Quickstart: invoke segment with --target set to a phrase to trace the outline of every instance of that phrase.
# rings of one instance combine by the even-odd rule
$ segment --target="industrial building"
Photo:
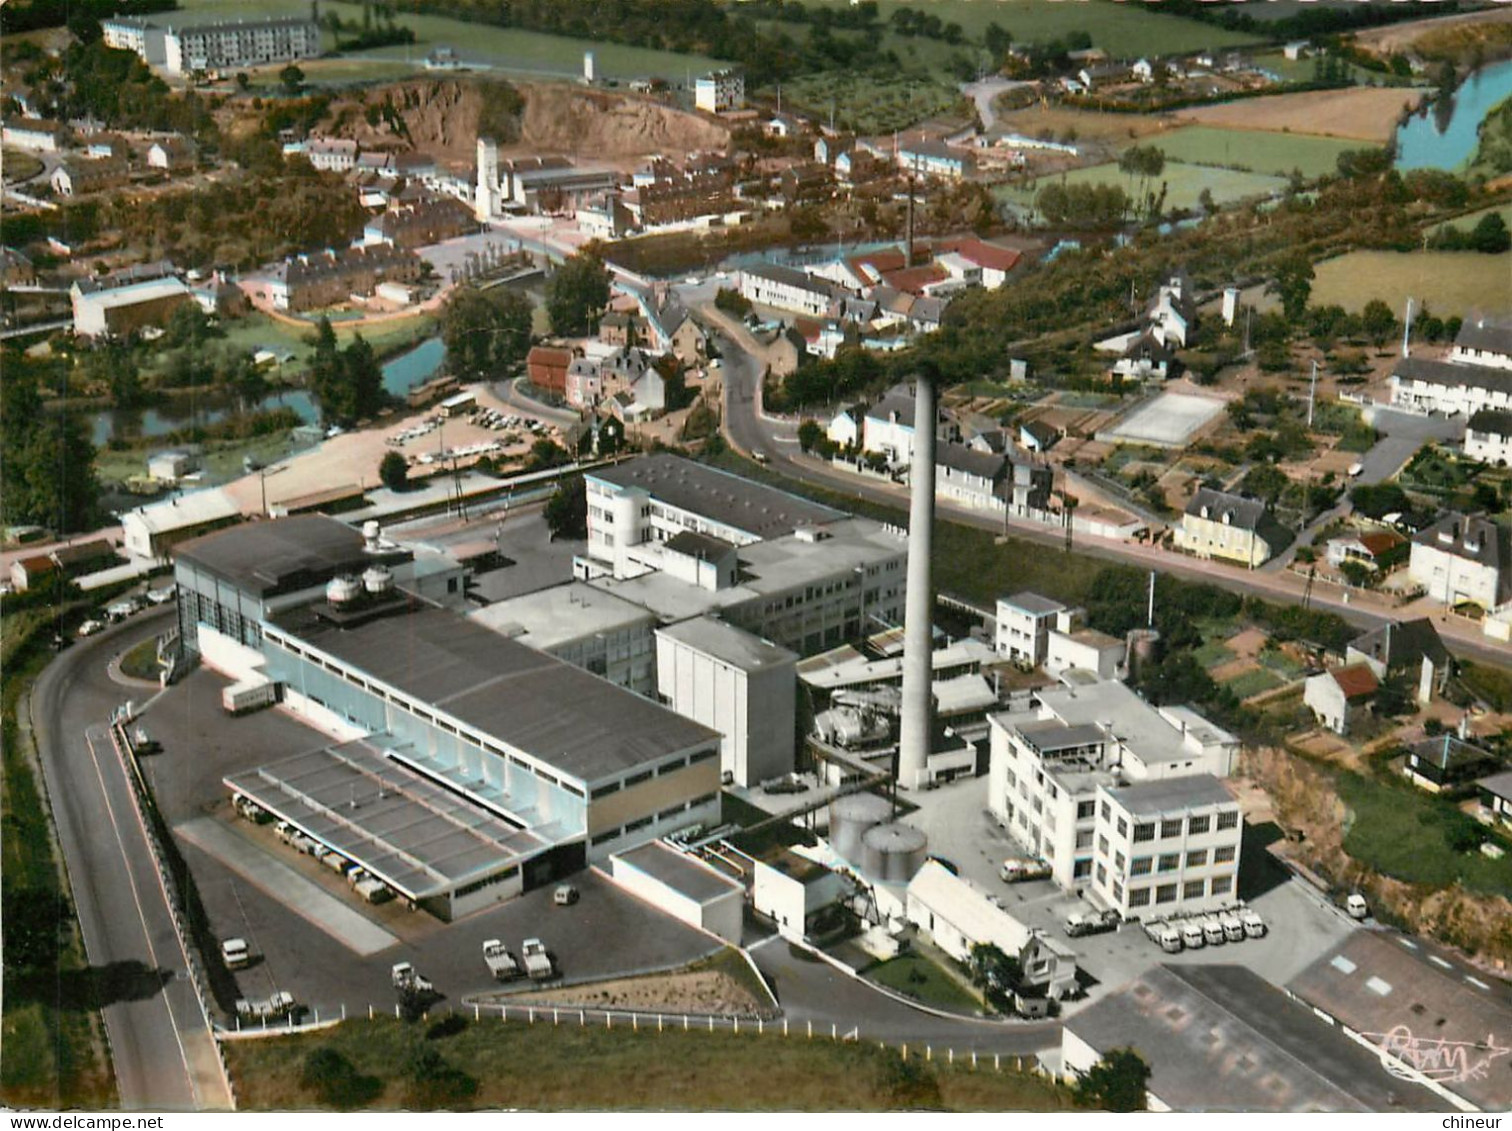
[[[70,290],[75,332],[93,338],[127,335],[148,326],[164,326],[176,309],[195,301],[190,288],[176,276],[166,275],[161,277],[118,285],[108,280],[84,280],[75,282]]]
[[[1241,833],[1239,807],[1219,779],[1230,774],[1239,740],[1184,707],[1153,708],[1120,682],[1038,690],[1029,708],[992,716],[989,809],[1016,840],[1050,864],[1054,880],[1063,888],[1085,892],[1126,918],[1216,909],[1236,902]]]
[[[613,853],[684,828],[719,823],[719,734],[653,702],[478,624],[440,602],[457,597],[462,567],[392,546],[371,523],[361,534],[322,516],[244,524],[181,546],[174,569],[180,592],[180,636],[186,650],[237,681],[272,683],[283,706],[336,740],[327,750],[228,776],[227,786],[283,818],[318,843],[361,865],[407,898],[446,919],[551,881]],[[433,829],[435,834],[408,840],[411,824]]]

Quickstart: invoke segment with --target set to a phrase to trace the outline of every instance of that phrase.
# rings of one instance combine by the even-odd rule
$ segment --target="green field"
[[[1339,794],[1351,811],[1343,844],[1347,853],[1373,870],[1406,881],[1440,886],[1458,882],[1471,891],[1512,896],[1512,855],[1495,861],[1476,852],[1455,852],[1446,840],[1446,832],[1454,821],[1471,821],[1452,806],[1406,784],[1387,783],[1343,772],[1336,777]]]
[[[1151,54],[1163,55],[1256,43],[1257,37],[1189,20],[1145,11],[1142,4],[1095,0],[1089,3],[1041,0],[878,0],[879,14],[884,24],[899,7],[936,14],[943,21],[960,23],[966,38],[980,42],[984,29],[993,21],[1010,32],[1015,43],[1045,42],[1079,31],[1089,32],[1095,45],[1121,57]],[[846,6],[851,0],[809,0],[809,7]]]
[[[1283,177],[1296,169],[1309,179],[1336,172],[1338,155],[1344,151],[1361,149],[1365,143],[1348,140],[1274,132],[1191,126],[1143,140],[1143,144],[1153,145],[1164,151],[1169,161],[1206,166],[1215,166]]]
[[[226,332],[225,343],[233,348],[254,351],[263,348],[294,353],[295,357],[282,371],[285,377],[301,374],[305,369],[312,346],[305,338],[313,338],[315,326],[305,328],[288,325],[258,311],[244,317],[223,320],[222,325]],[[361,327],[348,327],[339,322],[332,322],[339,343],[344,346],[359,332],[381,356],[401,347],[419,343],[434,334],[435,323],[427,314]]]
[[[370,1077],[361,1106],[379,1110],[438,1108],[550,1111],[843,1111],[914,1110],[1053,1111],[1073,1108],[1069,1092],[1039,1077],[984,1067],[974,1072],[959,1054],[954,1068],[946,1064],[938,1045],[932,1063],[913,1050],[908,1060],[875,1044],[780,1036],[780,1028],[769,1025],[763,1037],[744,1025],[741,1033],[642,1029],[634,1033],[623,1019],[614,1028],[538,1025],[492,1021],[466,1025],[454,1035],[427,1040],[424,1026],[381,1020],[348,1023],[308,1036],[232,1042],[225,1045],[242,1110],[307,1110],[320,1106],[316,1093],[300,1085],[306,1058],[318,1048],[338,1052],[359,1076]],[[476,1090],[459,1100],[436,1094],[437,1079],[475,1080]]]
[[[1197,663],[1205,669],[1211,669],[1231,661],[1234,657],[1234,653],[1223,643],[1216,641],[1212,641],[1201,646],[1193,652],[1193,656]]]
[[[1170,161],[1159,179],[1168,185],[1165,209],[1196,209],[1203,189],[1209,190],[1218,205],[1269,195],[1282,189],[1286,183],[1283,178]],[[1043,178],[1027,189],[1011,186],[999,186],[993,193],[1000,200],[1028,208],[1039,191],[1054,179],[1070,184],[1083,183],[1111,183],[1123,188],[1132,198],[1139,190],[1139,180],[1124,175],[1114,162],[1072,170],[1052,178]],[[1159,192],[1159,182],[1151,186],[1154,191]]]
[[[1269,671],[1262,668],[1256,668],[1225,682],[1224,686],[1238,698],[1242,700],[1282,686],[1283,681]]]
[[[657,76],[676,83],[720,65],[718,61],[707,58],[464,22],[446,17],[400,13],[398,22],[413,29],[418,40],[414,45],[380,48],[353,54],[354,59],[421,61],[435,46],[453,46],[463,59],[524,77],[575,78],[582,75],[583,51],[594,50],[599,77],[621,80]],[[303,0],[180,0],[179,10],[207,18],[306,15],[311,5]],[[362,5],[329,0],[320,7],[349,21],[361,20]]]
[[[1423,252],[1357,251],[1316,264],[1311,299],[1313,305],[1337,304],[1357,313],[1371,300],[1379,298],[1395,311],[1401,311],[1410,295],[1420,305],[1425,299],[1433,313],[1441,317],[1463,316],[1479,308],[1505,306],[1512,277],[1512,253],[1486,255],[1470,252]]]
[[[784,104],[826,120],[832,108],[837,126],[863,134],[883,134],[907,128],[936,115],[952,112],[962,101],[956,86],[939,80],[919,81],[900,76],[879,76],[832,72],[801,77],[784,84],[782,90]]]
[[[1444,229],[1453,229],[1465,232],[1470,231],[1482,217],[1491,212],[1499,212],[1505,222],[1512,226],[1512,204],[1481,209],[1467,214],[1455,220],[1447,222],[1435,230],[1435,234]]]

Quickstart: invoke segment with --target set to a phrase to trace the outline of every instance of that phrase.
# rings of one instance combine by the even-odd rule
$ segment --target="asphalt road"
[[[145,832],[131,803],[129,782],[104,729],[111,711],[127,698],[143,699],[151,689],[115,687],[101,678],[112,655],[170,624],[171,605],[72,646],[44,670],[33,691],[30,708],[48,792],[90,965],[130,974],[125,997],[103,1007],[122,1108],[173,1111],[230,1109],[231,1105],[210,1029],[187,975],[188,960],[177,935]]]
[[[726,376],[723,425],[728,441],[743,452],[765,451],[769,468],[796,480],[835,490],[905,511],[908,505],[907,489],[845,474],[816,459],[802,455],[792,438],[797,426],[762,417],[757,395],[759,364],[726,335],[721,337]],[[1303,581],[1281,572],[1245,571],[1151,546],[1081,536],[1075,542],[1074,553],[1112,562],[1118,562],[1283,603],[1301,604]],[[1478,634],[1474,627],[1443,619],[1437,624],[1446,644],[1456,655],[1499,665],[1508,664],[1509,649]],[[1344,599],[1347,595],[1314,590],[1311,605],[1336,613],[1365,630],[1414,614],[1361,607]],[[942,499],[937,502],[938,517],[999,533],[1004,529],[1003,517],[960,508]],[[1008,528],[1015,539],[1063,550],[1064,533],[1014,518]]]

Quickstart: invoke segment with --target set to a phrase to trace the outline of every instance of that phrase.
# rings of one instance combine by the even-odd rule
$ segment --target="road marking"
[[[365,956],[377,953],[400,942],[398,937],[374,923],[305,877],[272,857],[259,846],[234,832],[214,818],[200,817],[174,827],[174,832],[210,855],[284,906],[299,915],[358,955]]]
[[[133,900],[137,910],[147,948],[155,969],[162,969],[145,916],[145,912],[130,863],[131,858],[126,849],[109,790],[106,786],[90,729],[86,728],[84,736],[111,824],[125,869]],[[190,1091],[197,1109],[201,1109],[200,1098],[169,995],[165,991],[163,999]]]

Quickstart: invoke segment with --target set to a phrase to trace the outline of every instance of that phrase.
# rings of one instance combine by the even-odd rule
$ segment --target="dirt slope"
[[[509,113],[508,86],[486,79],[420,79],[355,92],[332,106],[332,133],[356,139],[365,147],[400,150],[411,147],[429,153],[446,164],[465,165],[473,161],[480,117],[486,117],[504,152],[556,152],[600,161],[628,162],[650,153],[724,147],[729,132],[716,123],[639,96],[587,89],[567,84],[512,84],[524,101],[523,112]]]

